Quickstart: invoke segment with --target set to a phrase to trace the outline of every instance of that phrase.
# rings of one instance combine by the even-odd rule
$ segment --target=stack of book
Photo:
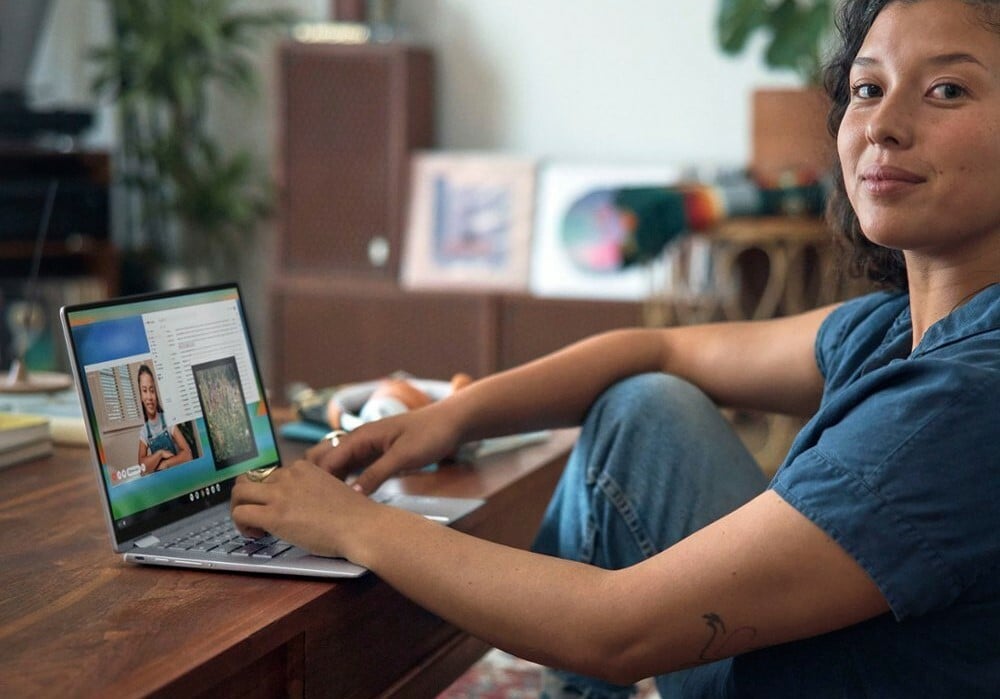
[[[69,389],[52,393],[0,393],[0,413],[4,412],[43,417],[48,420],[52,441],[57,445],[86,446],[88,441],[80,404],[75,389]]]
[[[48,418],[39,416],[0,412],[0,468],[22,462],[42,457],[52,453],[53,445]]]

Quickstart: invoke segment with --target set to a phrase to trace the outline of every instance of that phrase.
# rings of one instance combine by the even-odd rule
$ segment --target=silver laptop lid
[[[228,500],[235,477],[247,470],[279,463],[277,444],[237,285],[231,284],[123,298],[62,308],[61,316],[70,359],[88,430],[108,524],[116,550],[123,550],[135,539]]]

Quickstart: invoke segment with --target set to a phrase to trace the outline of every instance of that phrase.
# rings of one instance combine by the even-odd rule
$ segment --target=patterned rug
[[[437,699],[537,699],[541,685],[541,666],[518,658],[498,650],[493,650],[488,653],[445,691],[439,695]],[[646,680],[639,684],[636,696],[640,699],[660,699],[652,680]]]

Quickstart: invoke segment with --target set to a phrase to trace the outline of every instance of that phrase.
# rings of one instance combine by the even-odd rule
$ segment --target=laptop
[[[241,538],[229,518],[229,499],[236,478],[247,470],[281,464],[278,445],[237,284],[228,284],[129,297],[63,307],[60,313],[73,375],[82,406],[112,548],[131,563],[165,566],[322,577],[358,577],[367,569],[344,559],[317,556],[270,536],[259,539]],[[399,494],[383,486],[372,497],[448,525],[482,505],[484,500]]]

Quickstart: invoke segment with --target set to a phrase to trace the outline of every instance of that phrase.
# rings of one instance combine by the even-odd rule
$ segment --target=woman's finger
[[[266,504],[268,500],[267,496],[269,487],[273,487],[279,474],[280,469],[277,469],[269,475],[265,481],[253,482],[245,473],[237,478],[231,494],[231,501],[235,504]]]
[[[330,439],[325,439],[322,444],[315,447],[316,458],[311,460],[326,471],[341,478],[368,465],[372,460],[381,454],[381,448],[377,446],[371,430],[359,430],[354,432],[339,434],[336,438],[336,447]]]
[[[405,460],[402,461],[398,452],[388,451],[360,473],[351,485],[354,489],[365,494],[371,494],[387,480],[393,476],[405,471],[409,468]]]
[[[241,535],[250,538],[259,538],[265,535],[269,530],[269,526],[265,523],[268,511],[266,506],[259,504],[241,503],[234,504],[231,510],[231,517]]]

